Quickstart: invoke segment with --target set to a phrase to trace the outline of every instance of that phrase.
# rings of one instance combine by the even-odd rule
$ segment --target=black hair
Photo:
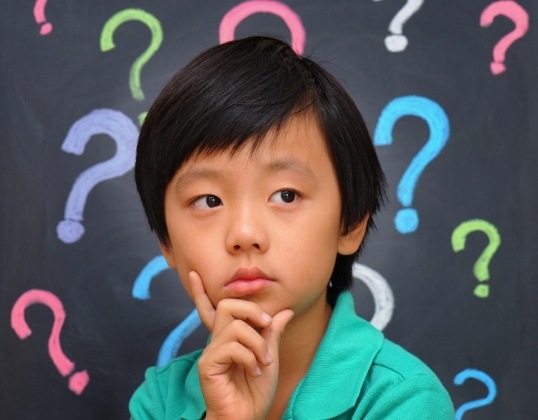
[[[337,176],[341,199],[341,221],[344,234],[348,232],[368,216],[366,234],[375,226],[373,217],[383,204],[385,196],[385,179],[366,125],[356,105],[336,79],[312,59],[296,54],[287,42],[269,37],[253,36],[215,46],[201,53],[172,77],[149,110],[141,129],[138,143],[135,170],[135,180],[149,224],[163,246],[169,246],[169,236],[165,219],[164,202],[166,188],[183,163],[193,155],[229,150],[233,153],[247,143],[255,149],[270,130],[278,130],[291,116],[306,111],[312,112],[316,118]],[[353,255],[337,255],[326,300],[333,306],[339,293],[352,287],[352,265],[363,246]]]

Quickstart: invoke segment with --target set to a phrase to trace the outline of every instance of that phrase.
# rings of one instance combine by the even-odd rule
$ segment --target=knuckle
[[[246,325],[247,324],[243,321],[239,319],[235,319],[230,322],[229,327],[234,333],[238,334],[243,331]]]
[[[228,298],[224,298],[217,303],[217,308],[216,306],[217,311],[226,312],[230,312],[232,307],[233,307],[233,300]]]

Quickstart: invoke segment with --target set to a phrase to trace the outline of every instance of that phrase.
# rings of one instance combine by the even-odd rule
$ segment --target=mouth
[[[268,275],[256,267],[251,267],[247,268],[239,268],[224,286],[224,289],[230,293],[234,297],[240,297],[260,292],[272,283],[273,281]]]

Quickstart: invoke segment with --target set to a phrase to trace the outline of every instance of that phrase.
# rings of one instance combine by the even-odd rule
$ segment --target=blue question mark
[[[449,137],[450,131],[448,116],[439,104],[427,98],[418,96],[405,96],[394,99],[383,109],[374,133],[374,145],[379,146],[391,145],[393,140],[392,131],[397,120],[404,116],[415,116],[425,120],[429,127],[430,133],[429,139],[412,161],[403,175],[397,188],[397,196],[400,202],[407,208],[399,210],[394,220],[396,228],[400,233],[411,233],[417,229],[419,222],[419,217],[416,209],[408,208],[412,205],[414,190],[418,180],[424,169],[443,149]]]
[[[472,378],[480,381],[484,383],[488,389],[488,395],[484,398],[468,402],[459,407],[455,414],[455,419],[460,420],[467,411],[488,405],[496,398],[497,390],[494,380],[488,375],[480,370],[472,369],[466,369],[457,374],[454,380],[454,385],[462,385],[467,379]]]
[[[164,366],[177,355],[179,349],[184,341],[201,323],[197,310],[195,308],[167,337],[160,349],[157,362],[157,366]],[[142,270],[136,279],[134,284],[132,293],[135,298],[143,300],[149,299],[150,295],[149,291],[152,280],[156,276],[161,272],[169,268],[163,256],[157,256],[150,261]]]
[[[57,226],[57,234],[59,239],[68,244],[72,244],[80,239],[85,231],[83,224],[83,213],[89,192],[100,182],[124,175],[134,167],[137,141],[139,133],[138,129],[131,119],[121,112],[110,109],[96,109],[78,120],[71,127],[61,147],[64,152],[80,155],[84,153],[86,145],[94,135],[105,134],[109,136],[115,141],[117,148],[115,156],[104,162],[99,163],[84,171],[76,180],[69,195],[65,208],[64,219]]]

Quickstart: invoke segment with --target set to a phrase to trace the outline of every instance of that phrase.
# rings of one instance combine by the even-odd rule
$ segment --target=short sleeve
[[[428,420],[432,419],[443,420],[454,420],[454,407],[449,395],[436,377],[432,377],[428,375],[413,375],[401,381],[385,391],[372,405],[364,417],[364,420],[375,420],[379,419],[392,420],[403,420],[407,419],[420,420]]]
[[[159,384],[156,378],[155,368],[146,369],[145,380],[134,393],[129,403],[129,408],[131,419],[135,420],[158,419],[163,419],[165,414],[164,402],[159,388]]]

